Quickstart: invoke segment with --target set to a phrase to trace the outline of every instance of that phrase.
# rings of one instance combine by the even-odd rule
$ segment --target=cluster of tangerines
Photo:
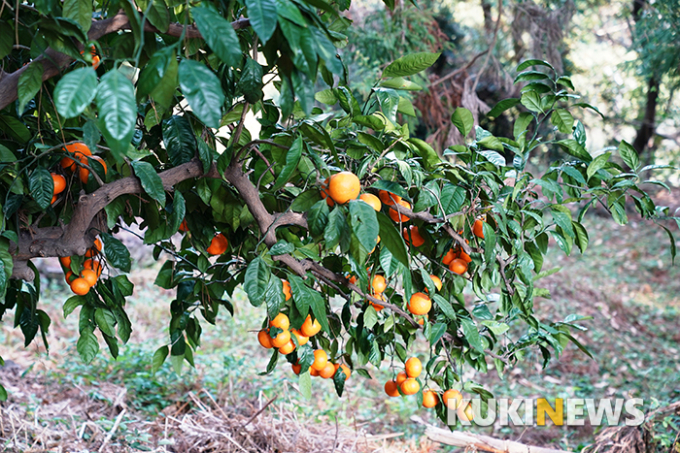
[[[89,165],[91,160],[97,161],[103,168],[106,175],[108,170],[105,162],[101,157],[93,155],[89,148],[83,143],[73,143],[65,146],[66,151],[73,155],[73,157],[64,157],[60,162],[61,167],[65,170],[73,172],[78,171],[79,177],[83,184],[87,184],[90,173]],[[66,179],[61,174],[51,173],[54,184],[54,188],[53,197],[51,203],[55,202],[58,194],[64,191],[66,187]],[[81,163],[80,167],[76,162],[76,160]]]
[[[310,338],[320,332],[321,326],[317,319],[312,321],[310,314],[305,320],[300,329],[290,329],[290,320],[284,313],[280,313],[269,322],[269,328],[258,331],[258,340],[261,346],[267,349],[276,348],[282,355],[287,355],[293,352],[297,347],[293,337],[294,336],[299,346],[307,344]],[[347,379],[351,376],[351,371],[345,364],[334,364],[323,349],[316,349],[314,353],[314,361],[310,367],[310,376],[319,376],[326,379],[333,377],[339,368],[345,373]],[[283,280],[283,291],[287,302],[292,296],[289,282]],[[301,365],[297,363],[291,366],[296,375],[301,372]]]
[[[100,262],[94,258],[101,252],[102,244],[100,240],[96,237],[93,247],[87,250],[85,256],[87,259],[83,262],[82,269],[79,276],[74,275],[71,269],[71,264],[72,260],[70,256],[58,258],[61,264],[64,272],[66,282],[74,293],[81,296],[87,294],[91,288],[96,284],[102,272],[102,266]]]

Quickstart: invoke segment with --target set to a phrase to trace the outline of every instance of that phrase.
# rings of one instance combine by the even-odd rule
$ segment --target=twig
[[[479,53],[472,58],[464,67],[457,69],[450,73],[430,83],[430,87],[433,87],[445,81],[450,79],[463,72],[470,68],[480,57],[490,51],[490,48]]]
[[[272,403],[276,400],[278,396],[276,395],[271,399],[259,410],[245,422],[242,426],[242,428],[246,426],[250,423],[256,418]]]
[[[107,435],[103,442],[98,451],[101,453],[113,436],[115,432],[119,426],[121,421],[126,411],[125,407],[123,409],[117,417],[112,428]]]

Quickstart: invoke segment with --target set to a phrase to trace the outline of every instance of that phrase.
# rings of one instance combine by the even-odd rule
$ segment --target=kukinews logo
[[[473,423],[480,426],[491,426],[497,422],[502,426],[514,425],[519,426],[545,426],[548,417],[554,425],[581,426],[585,424],[587,420],[591,426],[599,426],[604,425],[613,426],[620,425],[622,421],[626,426],[640,426],[644,421],[644,414],[640,407],[644,404],[642,399],[586,399],[580,398],[556,399],[552,405],[547,399],[490,399],[485,403],[481,399],[463,400],[450,400],[447,409],[447,421],[449,425],[455,425],[459,420],[464,427]]]

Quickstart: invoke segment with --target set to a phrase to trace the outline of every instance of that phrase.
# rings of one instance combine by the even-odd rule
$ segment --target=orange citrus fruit
[[[286,280],[282,280],[283,294],[285,295],[285,299],[286,301],[290,300],[292,296],[290,283]]]
[[[283,313],[279,313],[275,318],[271,320],[269,324],[270,324],[271,327],[277,327],[283,330],[288,330],[290,326],[290,322],[288,317],[284,314]]]
[[[442,287],[442,282],[440,278],[438,276],[434,275],[429,275],[438,291],[440,291]]]
[[[179,231],[184,232],[188,232],[189,230],[186,220],[185,218],[180,225],[179,227]]]
[[[261,346],[267,349],[273,348],[272,344],[272,340],[269,334],[266,330],[262,330],[258,332],[258,340]]]
[[[330,196],[328,190],[328,184],[329,180],[327,177],[324,182],[320,193],[322,198],[326,200],[326,204],[330,207],[333,207],[335,204],[333,200]]]
[[[361,185],[359,179],[355,174],[347,171],[345,171],[332,175],[330,178],[328,186],[328,192],[333,201],[339,204],[344,204],[353,199],[355,199],[360,195]]]
[[[483,226],[483,220],[479,219],[478,219],[474,222],[472,230],[474,235],[482,239],[484,239]]]
[[[378,312],[384,309],[384,306],[373,302],[369,300],[370,305],[372,305],[376,311],[377,312]],[[387,300],[384,294],[380,293],[378,293],[373,295],[373,297],[386,302]]]
[[[420,390],[420,385],[416,379],[412,378],[407,378],[400,386],[401,391],[405,395],[410,395],[415,394]]]
[[[321,324],[315,319],[312,323],[311,316],[312,315],[308,315],[303,324],[300,331],[304,336],[311,337],[318,333],[321,329]]]
[[[310,375],[314,377],[319,376],[319,372],[313,368],[311,366],[309,369]]]
[[[445,406],[449,406],[449,401],[452,400],[452,406],[450,407],[456,408],[462,400],[462,394],[457,390],[450,389],[444,392],[442,396],[442,400]]]
[[[361,201],[362,200],[374,208],[375,211],[380,211],[382,206],[382,204],[379,198],[372,194],[366,193],[365,193],[360,196]]]
[[[56,194],[51,198],[50,205],[53,205],[57,200],[57,196]]]
[[[430,310],[432,305],[430,298],[425,294],[421,292],[417,292],[411,296],[408,305],[408,309],[412,314],[417,315],[423,315],[427,314]]]
[[[309,342],[309,337],[302,335],[298,330],[294,329],[290,331],[292,332],[291,333],[297,340],[299,345],[301,346]]]
[[[285,331],[280,332],[276,337],[272,339],[271,343],[273,347],[279,348],[283,346],[291,340],[291,335],[289,331],[287,330],[283,330]]]
[[[95,285],[97,281],[98,277],[96,272],[93,270],[88,269],[84,269],[81,273],[80,275],[91,287]]]
[[[424,318],[419,318],[417,321],[418,324],[422,326],[426,323],[425,322]]]
[[[438,397],[436,392],[429,390],[427,390],[423,392],[423,401],[422,403],[423,407],[428,408],[432,408],[436,406],[438,402]]]
[[[372,287],[374,292],[377,293],[383,293],[387,287],[386,281],[383,275],[377,275],[373,278],[372,283]]]
[[[301,365],[297,364],[292,364],[292,368],[293,372],[297,375],[299,375],[301,371]]]
[[[314,361],[311,366],[313,368],[317,371],[321,372],[324,368],[328,362],[328,357],[326,352],[322,349],[318,349],[314,351]]]
[[[71,281],[74,276],[73,272],[69,270],[65,275],[65,280],[68,285],[70,285]]]
[[[408,377],[405,372],[399,372],[396,378],[396,384],[400,386]]]
[[[99,261],[98,261],[90,259],[84,261],[83,265],[83,269],[89,269],[93,270],[98,273],[96,274],[100,277],[103,269]]]
[[[86,257],[90,258],[94,256],[99,252],[100,252],[102,248],[102,244],[99,238],[96,238],[92,247],[87,250],[85,254]]]
[[[325,379],[328,379],[332,377],[335,373],[335,367],[333,363],[329,362],[327,362],[324,367],[323,369],[319,370],[319,376]]]
[[[83,143],[73,143],[65,146],[65,150],[70,153],[74,154],[74,158],[80,161],[84,156],[91,156],[92,154],[89,148]],[[60,165],[64,168],[73,171],[77,168],[77,165],[73,159],[69,157],[66,157],[61,160]]]
[[[58,194],[64,191],[66,187],[66,179],[61,175],[53,173],[51,173],[51,175],[53,182],[54,189],[53,192],[54,195]]]
[[[91,286],[88,283],[84,278],[77,278],[71,282],[70,285],[71,290],[76,294],[81,296],[87,294],[89,291]]]
[[[71,257],[69,256],[65,256],[67,257],[60,257],[59,260],[63,267],[64,266],[66,268],[70,268],[71,262]]]
[[[467,269],[467,264],[464,260],[460,259],[454,259],[449,265],[449,269],[453,272],[459,275],[461,275],[465,273]]]
[[[380,201],[386,205],[390,206],[401,201],[402,199],[401,197],[391,193],[391,192],[380,190],[379,193],[379,197]]]
[[[292,353],[295,349],[296,348],[295,344],[292,339],[283,345],[283,346],[279,347],[279,353],[286,355]]]
[[[221,233],[220,233],[213,237],[210,246],[206,250],[209,254],[214,255],[220,255],[224,253],[227,249],[228,245],[228,241],[226,237]]]
[[[421,374],[422,370],[422,364],[420,360],[416,357],[411,357],[406,361],[405,366],[405,371],[408,377],[413,378],[417,378]]]
[[[472,260],[470,256],[465,252],[461,250],[459,253],[459,257],[458,258],[466,262],[466,263],[470,263]]]
[[[409,221],[409,217],[403,214],[400,214],[399,212],[392,208],[390,208],[389,213],[390,218],[395,222],[405,222]],[[396,204],[398,204],[408,209],[411,209],[411,205],[407,201],[401,200]]]
[[[391,397],[396,397],[400,396],[399,389],[398,391],[399,386],[398,385],[394,380],[390,380],[385,383],[384,389],[386,394]]]
[[[92,156],[90,159],[97,161],[103,168],[105,176],[107,173],[107,166],[105,162],[101,157],[97,156]]]
[[[407,244],[410,244],[412,239],[412,244],[414,247],[418,247],[422,246],[425,242],[424,238],[420,235],[419,230],[417,226],[411,225],[408,229],[406,228],[403,229],[403,236]],[[409,229],[410,231],[410,239],[409,236]]]
[[[452,261],[458,257],[454,249],[449,249],[442,259],[442,264],[446,265],[448,266],[451,262]]]

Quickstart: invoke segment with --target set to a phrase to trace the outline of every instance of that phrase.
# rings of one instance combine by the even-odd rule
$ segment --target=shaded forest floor
[[[0,326],[0,355],[9,362],[0,369],[0,380],[10,393],[9,400],[0,407],[0,446],[7,451],[183,451],[330,451],[460,451],[433,443],[423,436],[423,427],[410,421],[415,414],[430,423],[439,424],[431,413],[421,407],[415,397],[386,399],[381,387],[391,374],[387,367],[369,369],[373,379],[352,375],[342,399],[337,399],[331,382],[314,379],[312,400],[306,400],[296,391],[297,380],[282,358],[273,374],[262,375],[270,356],[258,346],[255,333],[262,315],[241,297],[235,299],[236,317],[222,313],[217,326],[204,325],[203,343],[196,354],[196,369],[187,369],[178,377],[167,362],[157,374],[151,374],[151,358],[155,349],[166,342],[167,307],[174,294],[153,287],[156,270],[151,268],[133,272],[136,290],[127,307],[135,329],[128,345],[124,346],[117,361],[103,350],[90,365],[83,364],[76,352],[77,312],[64,321],[60,306],[69,295],[60,277],[44,283],[44,308],[52,318],[49,355],[37,341],[24,350],[20,332],[12,327],[9,317]],[[575,336],[593,353],[593,360],[570,344],[559,358],[542,370],[540,354],[530,356],[501,380],[493,370],[482,376],[469,373],[465,376],[485,384],[498,398],[633,397],[643,398],[645,412],[680,399],[680,266],[671,266],[668,238],[663,230],[635,221],[623,228],[594,215],[586,219],[592,241],[585,257],[576,254],[566,257],[553,248],[543,269],[561,266],[560,272],[537,282],[551,291],[552,298],[537,302],[538,317],[555,321],[573,313],[592,317]],[[592,441],[601,429],[589,426],[567,428],[558,426],[502,428],[497,426],[474,431],[537,445],[577,451]],[[654,428],[654,448],[667,452],[680,430],[678,417],[672,417]]]

